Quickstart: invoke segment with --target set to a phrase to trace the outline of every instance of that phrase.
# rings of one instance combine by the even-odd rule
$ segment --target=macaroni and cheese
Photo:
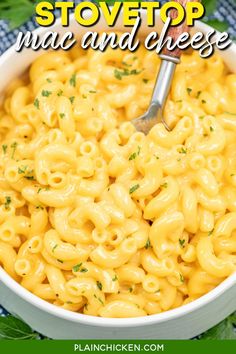
[[[236,270],[236,74],[230,74],[218,54],[206,60],[200,58],[197,53],[183,55],[182,63],[178,66],[164,114],[173,131],[167,132],[162,124],[155,125],[147,136],[136,131],[130,121],[142,114],[148,107],[160,61],[156,54],[141,48],[135,53],[109,49],[105,52],[83,51],[77,48],[67,52],[50,52],[39,57],[31,66],[29,73],[12,83],[5,92],[5,99],[0,110],[0,263],[9,275],[32,293],[57,306],[88,315],[107,317],[135,317],[155,314],[187,304],[210,291]]]

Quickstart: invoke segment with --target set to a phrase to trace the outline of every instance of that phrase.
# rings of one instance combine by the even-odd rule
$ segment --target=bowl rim
[[[0,279],[5,286],[11,290],[22,299],[41,310],[56,317],[77,323],[101,327],[124,328],[132,326],[133,327],[147,326],[149,325],[156,324],[179,318],[189,314],[207,305],[215,300],[229,290],[236,286],[236,273],[233,274],[208,293],[189,303],[173,309],[160,313],[141,317],[125,318],[109,318],[86,315],[61,308],[54,305],[38,297],[23,287],[7,274],[5,270],[0,265]]]
[[[56,306],[38,297],[23,287],[18,283],[0,266],[0,279],[4,285],[26,302],[45,312],[58,318],[59,318],[81,324],[102,327],[123,328],[132,326],[133,327],[147,326],[150,325],[165,322],[185,316],[207,305],[215,300],[236,285],[236,272],[226,279],[211,291],[190,303],[181,306],[161,313],[147,316],[130,318],[107,318],[87,315],[67,310]],[[15,50],[13,45],[4,53],[0,57],[0,66],[10,57],[18,54]],[[39,34],[59,26],[60,18],[58,18],[52,26],[47,28],[41,27],[37,28],[32,32]],[[196,27],[204,32],[205,32],[213,28],[199,21],[196,21]],[[232,54],[236,54],[236,45],[232,44],[229,50],[231,50]],[[139,12],[144,15],[145,10],[140,9]],[[73,13],[69,16],[72,17]],[[73,23],[73,18],[71,20]]]

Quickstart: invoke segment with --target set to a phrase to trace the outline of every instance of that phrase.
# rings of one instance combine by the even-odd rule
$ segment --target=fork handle
[[[190,29],[187,25],[186,21],[183,21],[180,25],[174,26],[170,26],[170,27],[167,33],[167,36],[171,37],[174,41],[175,42],[182,33],[191,31],[190,30]],[[182,51],[178,47],[173,50],[174,51],[169,51],[165,46],[164,48],[161,55],[160,56],[166,59],[168,59],[165,57],[169,57],[169,60],[173,59],[173,61],[177,58],[176,63],[178,63],[181,56]],[[175,2],[181,4],[185,9],[188,2],[199,2],[202,0],[175,0]],[[177,18],[178,14],[178,12],[176,9],[172,9],[169,16],[172,20],[173,19]]]

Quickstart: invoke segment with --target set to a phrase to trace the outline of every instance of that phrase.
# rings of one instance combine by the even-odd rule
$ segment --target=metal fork
[[[151,101],[148,110],[141,116],[131,121],[134,126],[135,126],[136,130],[147,134],[154,125],[158,123],[162,123],[169,132],[171,130],[163,116],[163,112],[164,108],[170,89],[173,77],[175,72],[176,66],[180,61],[181,51],[178,47],[174,51],[170,51],[166,48],[163,49],[163,54],[159,55],[162,60],[161,64],[157,78],[154,88]],[[169,37],[173,38],[174,41],[184,32],[188,31],[188,27],[185,22],[180,25],[175,27],[170,27],[168,34]],[[176,10],[172,10],[170,13],[170,16],[173,20],[178,15]],[[185,7],[188,2],[192,0],[176,0],[180,4]],[[199,0],[193,0],[191,1],[201,1]]]

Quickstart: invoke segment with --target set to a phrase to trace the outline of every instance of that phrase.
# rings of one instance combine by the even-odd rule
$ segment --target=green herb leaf
[[[140,153],[141,148],[140,147],[139,145],[138,148],[137,152],[132,153],[129,158],[130,161],[135,159]]]
[[[61,89],[60,89],[57,94],[57,96],[60,96],[58,97],[62,96],[63,92]]]
[[[18,143],[16,142],[15,142],[11,144],[12,152],[11,158],[13,159],[15,154]]]
[[[60,118],[63,119],[64,119],[65,115],[65,113],[59,113]]]
[[[2,145],[2,150],[4,154],[6,154],[8,146],[5,144]]]
[[[236,333],[234,329],[234,325],[236,324],[236,313],[234,313],[226,319],[203,334],[200,337],[201,340],[225,340],[223,339],[229,340],[236,339]]]
[[[39,101],[37,97],[34,101],[34,105],[38,110],[39,108]]]
[[[34,1],[26,0],[3,0],[5,1],[1,1],[0,8],[0,19],[5,20],[9,22],[10,29],[12,29],[16,28],[20,26],[24,23],[34,14],[35,10],[35,3]]]
[[[130,194],[134,193],[140,186],[141,185],[137,184],[133,186],[132,186],[129,191]]]
[[[220,21],[216,19],[212,19],[210,20],[206,20],[202,21],[205,22],[207,24],[220,32],[224,32],[228,30],[229,26],[229,23],[225,21]]]
[[[42,90],[41,95],[44,97],[48,97],[53,93],[50,91],[46,90]]]
[[[126,69],[121,70],[115,69],[114,71],[114,75],[116,79],[121,80],[125,76],[133,75],[137,75],[141,73],[141,71],[139,71],[136,69],[129,70],[125,68]]]
[[[183,147],[182,147],[177,151],[182,154],[187,154],[187,149]]]
[[[79,270],[82,265],[82,263],[80,263],[76,265],[72,268],[74,272],[78,272]]]
[[[150,239],[148,237],[148,239],[145,245],[145,249],[147,249],[151,247]]]
[[[184,283],[185,280],[183,275],[180,273],[179,272],[180,278],[181,283]]]
[[[102,287],[103,289],[102,284],[100,281],[99,281],[96,282],[98,288],[102,291]]]
[[[69,81],[70,85],[74,87],[76,87],[76,74],[74,73],[71,77]]]
[[[88,269],[87,268],[83,268],[79,271],[82,273],[84,273],[88,272]]]
[[[179,239],[179,243],[181,248],[184,248],[185,246],[185,239]]]
[[[58,244],[56,244],[52,249],[53,254],[54,253],[56,248],[58,247]]]
[[[39,335],[33,331],[28,325],[21,320],[13,316],[9,315],[6,317],[0,317],[0,339],[11,340],[17,339],[18,340],[25,340],[36,339]]]
[[[217,1],[219,0],[202,0],[202,4],[204,5],[205,9],[205,15],[207,16],[212,15],[212,14],[216,9],[217,5]]]
[[[76,96],[73,96],[69,97],[69,99],[72,105],[74,103],[75,97]]]
[[[10,209],[9,208],[9,206],[11,202],[11,197],[10,196],[6,196],[5,198],[5,202],[4,205],[6,210]]]
[[[23,167],[18,167],[18,174],[24,174],[26,171],[28,167],[29,166],[21,166]]]

